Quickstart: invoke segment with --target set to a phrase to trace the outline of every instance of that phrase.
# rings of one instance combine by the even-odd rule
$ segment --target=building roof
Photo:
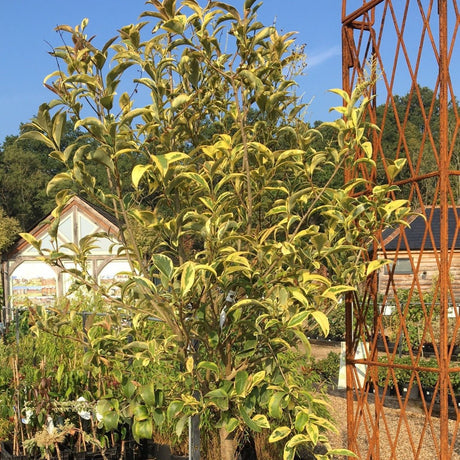
[[[62,210],[60,219],[61,223],[68,215],[76,210],[82,215],[86,217],[89,221],[93,223],[98,232],[104,232],[116,237],[119,233],[119,223],[113,216],[101,208],[78,196],[72,196]],[[55,219],[51,214],[36,225],[28,232],[36,238],[41,239],[47,234],[51,224]],[[31,245],[22,237],[3,255],[3,259],[6,260],[22,251],[26,247]],[[76,223],[72,223],[73,230],[68,230],[75,233]],[[75,234],[75,238],[79,235]]]
[[[431,250],[440,248],[440,207],[426,207],[424,213],[419,210],[419,214],[412,217],[409,221],[409,227],[402,227],[388,230],[383,233],[383,242],[385,249],[390,251],[397,250]],[[449,248],[460,249],[460,237],[459,233],[460,225],[460,207],[449,207],[448,214],[448,238]]]

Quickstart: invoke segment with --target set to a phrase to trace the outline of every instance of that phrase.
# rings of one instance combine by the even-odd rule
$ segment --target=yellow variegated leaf
[[[282,426],[275,429],[270,435],[269,439],[269,443],[274,443],[279,441],[287,437],[291,432],[291,428],[290,428],[286,426]]]
[[[311,314],[316,321],[320,327],[324,335],[327,336],[329,333],[329,322],[327,317],[323,312],[319,311],[312,311]]]
[[[189,356],[186,361],[186,370],[190,373],[192,373],[194,368],[194,360],[193,356]]]
[[[372,261],[367,265],[366,274],[368,276],[375,271],[386,265],[387,265],[391,262],[390,261],[386,259],[377,259]]]
[[[132,181],[134,188],[138,188],[140,182],[146,172],[152,169],[152,165],[137,165],[133,168],[132,173]]]
[[[190,261],[185,264],[184,265],[182,272],[181,279],[181,295],[184,296],[189,292],[193,285],[195,280],[195,265],[191,262]]]

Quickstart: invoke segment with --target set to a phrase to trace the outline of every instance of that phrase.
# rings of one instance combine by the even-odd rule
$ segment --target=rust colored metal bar
[[[353,66],[354,62],[350,43],[353,39],[352,30],[348,27],[342,27],[342,63],[343,89],[349,93],[351,92],[350,84],[348,76],[349,69]]]
[[[435,171],[433,172],[408,178],[403,180],[395,181],[394,184],[398,186],[404,185],[406,184],[420,182],[427,179],[437,177],[440,175],[439,171]],[[460,170],[449,170],[448,173],[449,176],[460,176]]]
[[[420,182],[427,179],[435,177],[439,177],[439,173],[440,172],[437,171],[429,173],[422,175],[414,176],[407,179],[396,181],[395,180],[395,185],[399,186],[407,184],[412,183]]]
[[[349,25],[352,23],[358,18],[364,14],[375,8],[378,4],[382,3],[385,0],[372,0],[367,3],[350,14],[346,16],[346,8],[341,11],[343,11],[343,15],[342,24],[345,25]]]
[[[439,366],[440,372],[439,376],[440,398],[440,448],[441,458],[448,458],[449,447],[448,416],[449,368],[448,345],[448,306],[449,270],[448,262],[449,250],[448,227],[448,207],[449,175],[448,160],[449,156],[448,135],[448,90],[449,68],[447,31],[447,0],[438,0],[439,28],[439,83],[440,87],[439,98],[439,117],[440,121],[439,150],[439,187],[440,209],[440,252],[441,264],[439,269],[440,299],[441,308],[440,315],[440,349]]]
[[[357,451],[357,437],[359,422],[359,418],[354,408],[355,391],[360,391],[356,386],[355,374],[356,370],[354,362],[355,358],[355,342],[353,322],[355,300],[352,294],[347,294],[345,300],[345,327],[346,331],[345,335],[346,349],[346,389],[347,411],[347,439],[348,449],[352,451]],[[354,43],[354,38],[353,25],[343,23],[342,30],[342,79],[343,88],[350,94],[352,90],[352,79],[350,75],[350,69],[359,69],[359,62]],[[351,180],[352,176],[351,171],[345,169],[344,176],[345,181]],[[342,16],[345,17],[346,7],[346,0],[344,0],[343,5]],[[372,434],[368,432],[368,437],[372,438]],[[375,445],[375,439],[371,444]],[[378,455],[378,448],[375,454]],[[373,458],[378,459],[375,455]]]
[[[354,359],[353,346],[353,300],[352,296],[349,292],[345,297],[345,325],[346,359],[346,389],[347,411],[347,448],[353,451],[356,445],[356,433],[354,419],[354,412],[353,408],[354,402],[354,390],[352,360]],[[352,48],[353,32],[351,28],[343,25],[342,30],[342,85],[345,91],[351,93],[351,84],[349,76],[349,69],[353,67],[354,63]],[[346,0],[344,0],[342,7],[342,16],[345,16],[346,6]],[[349,171],[344,171],[346,181],[350,179],[350,175]]]
[[[455,139],[459,136],[460,126],[453,85],[450,80],[449,67],[453,58],[454,42],[460,22],[457,0],[452,2],[456,17],[455,32],[449,45],[448,37],[448,0],[363,0],[361,7],[347,15],[347,0],[342,1],[343,88],[350,93],[368,60],[375,57],[382,70],[384,86],[383,94],[388,93],[384,106],[383,115],[376,116],[376,102],[368,115],[373,123],[381,123],[382,133],[388,116],[388,125],[396,123],[397,146],[392,153],[381,146],[382,138],[374,136],[372,140],[385,171],[389,162],[385,159],[406,158],[411,177],[397,181],[396,185],[410,187],[409,198],[426,217],[429,206],[440,207],[440,238],[436,241],[429,221],[421,247],[411,253],[410,243],[403,232],[400,240],[409,257],[414,274],[408,294],[408,300],[398,300],[397,287],[392,274],[385,295],[385,300],[390,288],[395,295],[400,324],[396,339],[405,339],[411,364],[395,364],[387,346],[385,353],[389,360],[388,364],[380,362],[376,353],[376,338],[371,346],[371,353],[363,359],[357,360],[354,355],[357,344],[367,327],[364,313],[370,304],[374,305],[373,334],[384,328],[377,300],[378,290],[373,283],[368,283],[362,298],[348,298],[346,309],[348,447],[373,460],[380,458],[385,438],[380,439],[379,428],[385,429],[385,415],[380,397],[375,397],[375,414],[370,414],[366,391],[356,379],[356,366],[362,364],[372,367],[372,381],[376,382],[376,371],[380,368],[388,368],[390,378],[395,379],[395,370],[405,370],[411,373],[410,384],[421,387],[420,372],[431,372],[440,376],[436,387],[440,397],[440,434],[434,435],[430,409],[424,406],[437,458],[449,459],[454,447],[449,429],[448,400],[454,389],[449,377],[459,370],[449,367],[452,351],[449,341],[448,318],[449,299],[453,292],[449,271],[453,258],[449,237],[449,202],[455,203],[449,178],[460,175],[460,171],[449,170],[449,164],[455,152]],[[421,366],[422,345],[412,348],[408,332],[409,308],[424,289],[419,275],[425,244],[433,246],[432,261],[438,269],[439,277],[434,286],[433,297],[439,299],[440,315],[436,317],[440,332],[436,336],[439,346],[436,356],[438,367]],[[409,422],[406,412],[407,400],[398,392],[400,408],[400,424],[395,435],[387,437],[391,458],[397,459],[397,447],[402,426],[409,431],[409,443],[415,459],[422,459],[421,447],[425,433],[423,428],[422,441],[408,428]],[[439,67],[431,101],[423,99],[424,94],[418,80],[422,80],[422,66],[427,48],[432,52],[433,66]],[[410,142],[411,116],[414,107],[420,111],[423,122],[417,152]],[[434,318],[434,299],[430,306],[422,302],[424,329],[422,336],[434,339],[431,323]],[[404,68],[410,80],[410,89],[403,108],[393,92],[404,79]],[[412,32],[414,13],[420,13],[420,39],[417,53],[414,44],[406,40]],[[454,102],[452,106],[456,122],[452,139],[449,141],[449,92]],[[393,60],[385,47],[385,31],[389,31],[389,46],[395,40]],[[367,443],[362,452],[358,440],[361,431],[366,431]],[[431,196],[421,194],[424,184],[431,186]],[[426,167],[427,150],[435,166]],[[383,8],[378,8],[381,24],[375,24],[377,7],[383,3]],[[360,415],[366,412],[368,425],[358,426],[363,420]],[[460,330],[460,318],[458,314],[453,336]],[[352,171],[345,174],[348,179],[359,171]],[[455,434],[460,426],[458,419]]]

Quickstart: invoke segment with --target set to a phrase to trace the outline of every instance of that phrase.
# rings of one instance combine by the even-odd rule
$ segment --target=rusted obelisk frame
[[[458,288],[460,284],[460,165],[459,115],[456,97],[460,97],[460,39],[456,40],[460,23],[460,0],[342,0],[343,84],[345,90],[350,91],[364,73],[375,72],[376,82],[372,90],[376,98],[367,116],[381,128],[372,135],[376,165],[375,181],[384,180],[393,161],[399,158],[407,160],[405,168],[395,183],[400,189],[393,198],[408,198],[413,209],[424,216],[423,224],[413,222],[414,228],[401,228],[378,236],[378,241],[369,252],[370,258],[385,257],[394,262],[369,280],[359,293],[348,298],[346,320],[347,348],[347,407],[349,447],[363,459],[435,458],[450,459],[460,455],[459,397],[456,383],[460,369],[460,362],[455,346],[460,343],[460,325]],[[357,378],[355,352],[359,342],[368,342],[366,357],[359,362],[367,365],[366,382],[362,385]],[[388,406],[399,408],[399,423],[389,423]],[[427,392],[425,383],[429,379],[434,386]],[[398,385],[403,379],[407,385],[405,389]],[[420,396],[412,400],[414,389]],[[429,348],[431,360],[426,359]]]

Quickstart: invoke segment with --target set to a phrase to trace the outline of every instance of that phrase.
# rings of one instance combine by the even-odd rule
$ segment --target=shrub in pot
[[[426,403],[430,403],[434,396],[435,392],[435,388],[437,384],[439,376],[438,372],[430,371],[420,371],[419,375],[422,387],[423,395]],[[433,368],[437,368],[438,366],[437,360],[433,358],[428,359],[420,361],[420,366],[423,367]]]
[[[449,391],[449,404],[450,404],[455,407],[460,408],[460,373],[456,372],[451,372],[449,375],[451,384],[452,386],[453,396]],[[451,366],[456,366],[459,364],[457,363],[451,363]]]
[[[387,396],[394,395],[395,389],[395,381],[389,367],[385,366],[378,366],[377,383],[377,390],[382,397],[384,391]],[[379,363],[387,363],[388,361],[386,357],[384,358],[379,358]]]
[[[411,384],[412,373],[411,369],[396,367],[395,371],[395,375],[397,384],[401,398],[405,399],[407,397],[410,399],[417,399],[419,396],[419,389],[417,380],[414,375],[414,377]],[[395,364],[400,365],[405,365],[407,366],[412,365],[412,360],[409,356],[401,358],[396,358],[394,361]]]
[[[319,360],[312,360],[311,369],[318,374],[320,380],[328,385],[336,386],[338,380],[340,364],[340,357],[338,353],[330,351],[326,358]]]

